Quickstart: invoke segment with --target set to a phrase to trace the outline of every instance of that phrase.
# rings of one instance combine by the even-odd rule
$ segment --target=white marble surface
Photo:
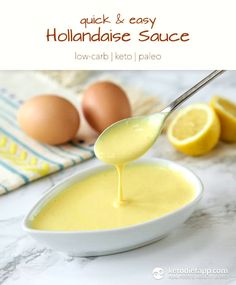
[[[236,284],[236,145],[219,144],[217,148],[208,155],[198,158],[187,157],[175,151],[169,144],[163,135],[148,155],[170,159],[190,168],[202,179],[205,189],[204,197],[198,208],[189,220],[163,240],[142,248],[125,253],[108,256],[92,258],[74,258],[66,257],[36,242],[21,230],[22,218],[41,195],[57,182],[71,174],[99,163],[95,159],[35,182],[9,194],[0,197],[0,284],[8,285],[45,284],[43,285],[110,284],[128,285],[156,284]],[[153,94],[157,94],[166,102],[175,97],[208,72],[197,71],[170,71],[160,72],[145,71],[124,72],[113,72],[117,80],[123,84],[133,85]],[[187,280],[179,279],[169,280],[167,273],[162,280],[156,280],[152,275],[152,271],[155,267],[168,268],[194,267],[207,268],[227,268],[229,272],[226,279],[203,279]],[[190,102],[207,101],[213,94],[221,94],[232,99],[236,99],[236,72],[228,72],[196,95]],[[14,89],[7,81],[6,87]],[[3,81],[0,76],[0,86],[4,85]]]

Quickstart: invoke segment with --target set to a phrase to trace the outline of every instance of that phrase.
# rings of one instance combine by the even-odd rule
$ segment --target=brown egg
[[[20,126],[25,133],[36,140],[40,142],[53,145],[57,145],[65,143],[69,141],[74,138],[76,134],[80,124],[80,119],[79,114],[76,108],[67,100],[61,97],[54,95],[41,95],[32,98],[25,102],[20,108],[18,114],[18,121]]]
[[[93,84],[85,91],[82,102],[82,107],[85,117],[90,125],[93,129],[100,133],[106,128],[112,124],[122,119],[127,118],[131,116],[131,107],[128,99],[124,91],[117,85],[110,82],[105,81],[99,82]]]

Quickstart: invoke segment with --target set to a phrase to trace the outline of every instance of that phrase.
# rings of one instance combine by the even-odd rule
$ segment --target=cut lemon
[[[210,104],[214,109],[218,116],[220,120],[221,126],[221,138],[223,141],[230,142],[236,142],[236,104],[230,101],[220,97],[216,96],[214,96],[211,101]]]
[[[209,152],[217,143],[219,139],[220,133],[220,123],[218,118],[214,111],[211,107],[206,104],[193,104],[179,111],[179,112],[170,124],[167,132],[168,138],[172,145],[178,150],[186,154],[194,156],[202,155]]]

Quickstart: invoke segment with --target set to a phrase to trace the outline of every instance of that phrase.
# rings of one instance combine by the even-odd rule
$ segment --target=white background
[[[69,69],[181,69],[236,69],[236,58],[235,53],[236,49],[235,30],[236,25],[235,8],[235,0],[200,0],[196,1],[184,0],[166,0],[122,1],[88,0],[84,1],[72,0],[63,1],[55,0],[46,1],[18,0],[10,0],[6,1],[0,0],[0,69],[56,69],[60,70]],[[87,43],[72,42],[55,43],[46,41],[46,29],[55,27],[62,32],[68,28],[72,28],[77,31],[81,31],[80,18],[96,15],[100,17],[103,13],[115,18],[116,14],[120,13],[127,19],[131,17],[157,17],[157,23],[152,31],[165,33],[180,32],[190,32],[191,40],[185,43],[178,42],[174,43],[144,42],[139,42],[133,38],[132,42],[124,43]],[[98,53],[104,52],[132,53],[157,53],[162,55],[162,59],[158,61],[135,62],[127,61],[106,62],[102,61],[79,61],[74,59],[74,53]],[[126,25],[118,26],[114,25],[110,27],[106,26],[106,30],[110,28],[114,31],[129,31],[134,34],[151,27],[146,25]],[[95,28],[91,27],[91,31]]]

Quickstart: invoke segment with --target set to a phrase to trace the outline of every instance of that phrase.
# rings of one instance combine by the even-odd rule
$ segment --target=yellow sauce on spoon
[[[153,115],[152,117],[136,117],[123,120],[116,123],[111,126],[104,131],[99,137],[96,142],[94,150],[97,157],[101,160],[109,164],[118,165],[124,164],[128,162],[132,161],[138,158],[144,154],[153,144],[156,140],[161,130],[165,116],[162,112],[157,115]]]
[[[125,203],[125,200],[123,199],[122,186],[123,182],[122,177],[125,165],[129,162],[134,160],[138,158],[148,151],[153,144],[157,138],[161,131],[164,120],[167,114],[159,113],[152,116],[137,117],[126,119],[114,124],[105,130],[99,137],[95,145],[95,153],[98,158],[103,161],[116,167],[118,176],[118,198],[115,202],[115,207]]]

